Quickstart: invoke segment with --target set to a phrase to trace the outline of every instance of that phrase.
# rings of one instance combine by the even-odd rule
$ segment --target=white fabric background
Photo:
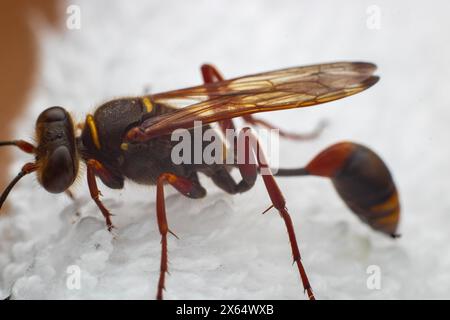
[[[53,105],[65,106],[79,120],[101,102],[123,95],[141,94],[148,85],[154,92],[200,84],[199,66],[206,61],[216,64],[227,78],[291,66],[342,60],[362,60],[374,62],[379,66],[380,82],[368,91],[353,97],[313,108],[272,113],[261,116],[289,130],[310,131],[322,118],[331,124],[317,141],[306,143],[281,142],[280,163],[285,166],[301,166],[326,146],[341,140],[351,140],[366,144],[378,152],[389,165],[399,187],[403,209],[401,227],[402,238],[394,241],[365,227],[346,209],[328,181],[317,178],[285,178],[278,181],[285,194],[299,240],[305,266],[318,299],[412,299],[450,298],[449,209],[450,168],[448,143],[450,106],[448,97],[450,62],[448,1],[203,1],[72,1],[81,7],[81,29],[61,33],[41,32],[41,68],[27,113],[17,124],[17,138],[32,138],[34,122],[41,110]],[[10,195],[11,213],[0,219],[0,298],[12,294],[15,299],[55,298],[64,299],[94,298],[151,299],[155,297],[160,257],[160,239],[155,218],[155,189],[128,184],[124,191],[112,191],[101,185],[105,204],[115,213],[114,222],[118,228],[116,239],[106,231],[101,214],[90,199],[84,175],[74,189],[79,200],[75,206],[67,197],[47,194],[31,176],[23,180]],[[167,208],[170,226],[181,239],[169,238],[170,275],[167,279],[166,298],[171,299],[304,299],[296,268],[292,266],[290,249],[283,222],[275,212],[259,214],[270,204],[261,180],[247,193],[232,197],[220,191],[207,179],[202,179],[210,194],[204,200],[190,200],[168,191]],[[381,290],[369,290],[366,285],[368,265],[379,265],[382,272]],[[79,265],[82,271],[81,290],[67,290],[68,265]],[[367,29],[367,7],[377,5],[381,11],[381,29]],[[11,178],[29,157],[18,152]]]

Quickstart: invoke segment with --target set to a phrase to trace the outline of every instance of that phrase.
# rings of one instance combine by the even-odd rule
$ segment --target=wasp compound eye
[[[375,152],[364,146],[355,143],[347,142],[343,142],[331,146],[320,153],[305,168],[309,174],[330,177],[338,193],[346,204],[361,220],[369,225],[374,229],[394,237],[397,237],[396,233],[400,215],[400,207],[398,195],[394,182],[389,170],[383,161]]]
[[[36,156],[38,167],[38,177],[39,181],[48,192],[55,193],[61,193],[68,189],[72,184],[77,176],[78,168],[78,163],[73,122],[67,111],[60,107],[51,107],[40,114],[36,124],[36,133],[38,144],[36,151]]]
[[[43,111],[39,116],[37,120],[37,123],[41,123],[63,122],[70,118],[70,117],[67,111],[60,107],[55,106],[57,107],[51,107]]]
[[[67,146],[61,145],[52,150],[41,169],[42,171],[40,181],[47,191],[54,193],[59,193],[63,192],[69,188],[75,179],[76,173],[74,170],[74,160],[70,151]]]

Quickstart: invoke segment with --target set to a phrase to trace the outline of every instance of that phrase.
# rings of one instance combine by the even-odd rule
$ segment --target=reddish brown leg
[[[207,64],[203,64],[201,67],[202,76],[205,83],[212,83],[222,81],[224,80],[223,76],[220,73],[213,65]]]
[[[192,181],[186,178],[180,177],[170,173],[164,173],[158,178],[157,185],[157,197],[156,204],[158,225],[161,236],[161,244],[162,250],[160,268],[160,276],[158,284],[157,294],[156,298],[159,300],[163,300],[163,291],[165,288],[165,275],[168,271],[168,257],[167,238],[167,234],[170,233],[176,237],[176,235],[169,229],[166,214],[164,194],[164,185],[166,182],[170,184],[182,194],[191,198],[200,198],[205,196],[206,192],[196,180]]]
[[[285,223],[291,246],[294,261],[297,265],[303,286],[310,300],[315,300],[315,298],[311,287],[305,270],[301,260],[300,250],[299,250],[293,225],[291,218],[286,207],[286,202],[282,193],[275,180],[273,175],[270,170],[264,154],[256,137],[251,133],[250,128],[244,128],[241,134],[246,134],[250,139],[250,147],[246,142],[245,147],[245,155],[251,157],[250,153],[253,151],[256,157],[259,168],[262,173],[262,177],[271,200],[272,206],[276,208],[283,219]],[[238,166],[242,166],[242,164],[238,164]]]
[[[201,66],[201,71],[204,83],[206,84],[223,81],[224,79],[218,70],[212,65],[208,64],[205,64]],[[219,126],[220,126],[222,131],[225,135],[227,129],[235,129],[235,127],[232,120],[231,119],[227,119],[219,122]]]
[[[1,141],[0,143],[0,147],[3,146],[15,146],[22,150],[23,151],[30,154],[35,152],[35,147],[31,144],[23,140],[14,140],[12,141]]]
[[[261,126],[271,130],[274,129],[278,129],[280,136],[288,139],[295,140],[311,140],[317,138],[321,134],[326,125],[325,121],[320,122],[317,126],[312,132],[303,134],[296,133],[284,131],[269,123],[264,120],[258,119],[251,115],[247,115],[242,117],[245,122],[255,126]]]
[[[251,155],[250,148],[255,152],[258,164],[260,168],[264,168],[265,172],[262,176],[273,205],[279,212],[285,223],[288,233],[294,260],[298,267],[304,288],[307,293],[310,300],[314,300],[315,298],[304,268],[302,264],[300,254],[292,222],[287,210],[285,200],[274,178],[269,169],[263,153],[258,151],[260,148],[255,136],[251,134],[250,128],[244,128],[243,133],[248,132],[251,136],[256,145],[250,141],[250,146],[245,139],[245,162],[237,165],[243,179],[239,184],[235,184],[231,176],[224,174],[217,177],[213,177],[214,182],[228,192],[233,193],[242,192],[247,190],[252,187],[256,178],[256,167],[250,159]],[[205,83],[211,83],[219,81],[223,81],[223,78],[218,70],[212,65],[204,64],[201,68],[203,79]],[[302,135],[280,131],[280,135],[289,138],[297,140],[305,140],[317,136],[323,128],[323,124],[321,128],[316,129],[317,132],[309,135]],[[252,124],[264,126],[270,129],[276,128],[265,121],[256,119],[251,116],[244,116],[243,120]],[[228,128],[235,129],[231,119],[220,123],[221,130],[225,133]]]
[[[114,227],[111,220],[111,214],[107,208],[103,204],[100,199],[101,193],[98,188],[96,180],[96,173],[100,173],[100,174],[106,170],[100,162],[93,159],[87,160],[87,176],[88,184],[90,192],[92,198],[95,202],[105,218],[108,231],[112,231]]]

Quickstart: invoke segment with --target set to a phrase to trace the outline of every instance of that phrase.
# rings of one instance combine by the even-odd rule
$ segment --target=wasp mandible
[[[274,128],[272,124],[253,117],[254,113],[312,106],[343,98],[360,92],[374,85],[380,78],[373,74],[377,67],[372,63],[356,62],[340,62],[290,68],[225,80],[213,65],[202,65],[203,85],[156,94],[111,100],[98,107],[94,114],[87,115],[80,134],[76,135],[76,125],[67,111],[61,107],[52,107],[43,111],[37,119],[35,131],[37,146],[22,140],[0,142],[0,146],[15,146],[35,156],[34,161],[26,164],[1,195],[0,208],[16,183],[24,176],[34,172],[43,188],[52,193],[67,192],[78,176],[80,160],[87,166],[87,180],[91,196],[104,216],[108,230],[113,228],[110,211],[103,205],[96,181],[97,177],[110,189],[123,189],[125,177],[140,184],[156,185],[156,214],[162,245],[160,274],[157,291],[157,299],[162,299],[166,274],[168,270],[168,250],[167,235],[171,233],[166,216],[164,193],[164,185],[169,184],[185,196],[195,199],[205,197],[206,191],[199,181],[198,173],[206,175],[220,188],[230,194],[242,193],[252,188],[262,167],[267,166],[263,154],[255,158],[259,144],[245,144],[246,151],[255,161],[232,165],[218,164],[192,164],[174,165],[171,160],[171,151],[175,142],[169,137],[173,131],[181,128],[193,130],[195,121],[201,121],[204,127],[216,122],[223,131],[235,128],[233,118],[242,117],[244,121],[252,125]],[[352,211],[364,222],[376,230],[396,238],[400,212],[399,198],[393,179],[388,169],[379,156],[367,147],[351,142],[341,142],[324,149],[305,166],[297,169],[280,169],[276,176],[303,176],[310,175],[330,178],[338,194]],[[301,259],[294,228],[282,193],[270,171],[262,177],[272,204],[271,208],[276,209],[285,223],[294,261],[297,265],[303,287],[309,299],[315,298]],[[294,139],[309,139],[309,136],[281,131],[280,135]],[[239,169],[242,180],[237,183],[230,173],[231,168]],[[181,100],[194,101],[183,108],[178,108],[174,105]],[[253,135],[250,126],[242,130]]]

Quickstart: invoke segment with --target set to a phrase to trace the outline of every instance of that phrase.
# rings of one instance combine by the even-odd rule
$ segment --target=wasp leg
[[[206,84],[210,83],[219,82],[224,80],[223,76],[220,73],[213,65],[207,64],[203,64],[201,67],[201,71],[204,83]],[[225,134],[227,129],[231,129],[235,130],[235,126],[232,120],[233,119],[228,119],[219,122],[219,125],[223,133]]]
[[[286,202],[269,168],[264,155],[255,136],[251,133],[250,128],[244,128],[242,132],[247,136],[243,136],[245,144],[244,145],[245,158],[240,161],[238,156],[237,166],[243,179],[238,183],[236,183],[230,173],[224,168],[214,173],[211,177],[216,185],[228,193],[233,194],[244,192],[251,188],[255,182],[258,170],[258,165],[267,190],[272,202],[272,206],[278,210],[285,223],[288,233],[294,260],[297,264],[304,289],[307,293],[309,299],[314,300],[315,298],[306,273],[301,261],[301,258],[292,221],[286,207]],[[257,155],[256,159],[252,151]]]
[[[236,183],[234,179],[226,168],[222,166],[210,176],[214,183],[223,190],[231,194],[242,193],[252,188],[255,184],[258,172],[258,167],[254,157],[250,150],[249,143],[251,142],[245,136],[243,142],[244,143],[243,148],[245,153],[241,155],[238,149],[238,139],[234,139],[234,146],[235,154],[234,152],[235,161],[240,172],[242,179],[239,183]]]
[[[107,229],[111,232],[114,227],[111,220],[111,214],[109,210],[104,206],[100,199],[101,193],[98,188],[96,180],[96,173],[100,173],[106,170],[100,162],[93,159],[87,160],[87,179],[90,192],[92,198],[95,202],[102,213],[106,221]]]
[[[322,132],[327,125],[327,121],[320,121],[314,130],[308,133],[297,133],[284,131],[269,123],[264,120],[258,119],[251,115],[247,115],[242,117],[245,122],[252,125],[264,127],[270,130],[279,129],[279,135],[287,139],[302,141],[313,140],[319,137]]]
[[[267,160],[257,139],[251,132],[251,128],[244,128],[243,132],[249,132],[253,140],[256,144],[251,143],[251,147],[255,153],[258,164],[261,171],[263,180],[273,205],[278,211],[285,223],[291,246],[294,262],[296,262],[301,278],[304,289],[307,293],[310,300],[315,300],[315,298],[304,267],[301,260],[301,256],[291,218],[286,207],[286,202],[282,193],[276,182],[276,181],[268,166]]]
[[[203,64],[201,67],[201,71],[203,79],[205,83],[211,83],[223,81],[224,79],[220,72],[218,71],[216,67],[210,64]]]
[[[257,175],[257,169],[255,165],[255,170],[253,175],[253,172],[247,171],[244,175],[241,170],[241,175],[242,179],[238,184],[229,172],[224,168],[217,171],[212,175],[210,177],[217,186],[226,192],[230,194],[235,194],[242,193],[247,191],[253,187],[255,183]]]
[[[278,129],[280,136],[288,139],[295,140],[312,140],[316,138],[320,135],[327,124],[325,121],[321,121],[313,131],[309,133],[301,134],[297,133],[289,132],[282,130],[264,120],[258,119],[251,115],[246,115],[241,118],[247,123],[256,126],[260,126],[269,129]],[[203,79],[205,84],[223,81],[224,79],[220,72],[219,72],[215,66],[209,64],[205,64],[201,66],[201,71]],[[235,128],[231,119],[218,122],[223,132],[227,129],[233,129]]]
[[[181,193],[186,196],[192,198],[203,198],[206,194],[206,190],[195,180],[190,180],[186,178],[180,177],[170,173],[164,173],[157,179],[157,190],[156,211],[159,231],[161,235],[161,244],[162,250],[161,254],[160,275],[157,292],[157,300],[163,300],[163,291],[165,288],[165,275],[168,271],[168,257],[167,238],[167,234],[170,233],[176,237],[176,235],[169,229],[166,214],[164,194],[164,184],[169,183]]]
[[[0,141],[0,147],[3,146],[15,146],[22,150],[23,152],[30,153],[30,154],[35,153],[36,147],[29,143],[23,140],[14,140],[12,141]]]

